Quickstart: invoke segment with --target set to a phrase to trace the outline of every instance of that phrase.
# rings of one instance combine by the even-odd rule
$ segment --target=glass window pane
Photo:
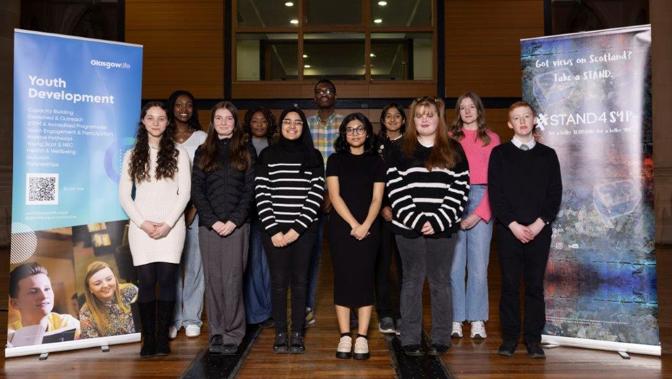
[[[371,73],[373,79],[382,80],[433,80],[433,56],[432,33],[371,33]]]
[[[237,80],[241,81],[258,80],[289,80],[298,78],[298,72],[297,68],[298,54],[297,34],[291,33],[241,33],[237,34],[236,58]]]
[[[409,27],[414,26],[432,26],[432,0],[415,0],[411,1],[403,0],[388,0],[384,1],[378,0],[369,0],[371,5],[371,16],[370,24],[374,26],[388,27],[393,26]]]
[[[357,25],[361,23],[361,0],[339,0],[335,1],[325,0],[305,0],[306,4],[307,25],[315,26],[318,25]]]
[[[365,52],[364,33],[312,33],[304,35],[304,78],[330,77],[330,79],[353,80],[363,80],[365,77],[365,61],[364,56]]]
[[[237,5],[237,19],[239,27],[298,27],[298,0],[290,1],[268,0],[238,0]]]

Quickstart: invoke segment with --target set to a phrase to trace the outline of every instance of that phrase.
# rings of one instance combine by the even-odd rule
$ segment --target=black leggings
[[[272,313],[277,331],[285,331],[287,326],[287,291],[291,287],[291,312],[292,324],[291,331],[296,332],[303,332],[305,315],[307,281],[311,252],[317,236],[317,228],[314,222],[298,239],[287,247],[279,248],[274,247],[267,233],[263,233],[262,240],[269,265],[271,280],[271,287]]]
[[[156,262],[135,267],[137,274],[137,278],[139,290],[138,295],[138,302],[143,303],[151,302],[157,300],[156,291],[157,282],[159,288],[158,301],[175,301],[177,286],[177,277],[179,265],[165,262]]]

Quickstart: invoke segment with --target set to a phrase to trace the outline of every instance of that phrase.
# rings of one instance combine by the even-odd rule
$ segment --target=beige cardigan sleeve
[[[175,175],[177,176],[176,181],[178,186],[177,191],[177,198],[172,210],[164,221],[167,224],[172,228],[183,213],[191,197],[191,165],[186,150],[180,147],[176,147],[179,152],[178,159],[178,169]]]

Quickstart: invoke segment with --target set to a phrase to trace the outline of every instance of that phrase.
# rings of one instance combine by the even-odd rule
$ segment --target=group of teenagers
[[[500,310],[502,341],[498,354],[513,356],[522,330],[518,289],[522,276],[525,285],[524,340],[530,357],[544,358],[540,335],[545,323],[544,274],[549,253],[552,223],[559,209],[562,192],[559,163],[555,151],[535,140],[534,109],[523,101],[510,106],[507,125],[514,131],[512,141],[501,145],[499,137],[486,126],[483,102],[471,91],[457,98],[454,115],[448,115],[443,100],[425,96],[412,101],[407,115],[399,104],[386,105],[380,116],[380,131],[376,134],[370,120],[360,112],[342,116],[335,111],[336,86],[324,78],[313,87],[318,113],[309,118],[297,106],[284,109],[277,120],[267,108],[249,109],[242,123],[232,102],[224,101],[212,107],[207,133],[201,130],[193,96],[187,91],[175,91],[166,102],[148,102],[142,108],[135,146],[124,155],[119,191],[121,204],[129,217],[129,243],[138,279],[137,301],[142,325],[141,357],[170,353],[169,341],[184,327],[187,337],[199,336],[204,297],[207,314],[210,354],[237,354],[249,322],[275,328],[274,353],[304,353],[305,329],[314,324],[319,263],[325,232],[333,268],[334,302],[340,335],[336,349],[336,358],[369,359],[368,327],[375,304],[381,333],[397,333],[406,356],[440,355],[449,350],[452,338],[463,338],[463,326],[470,325],[470,338],[485,338],[489,311],[487,276],[491,237],[495,228],[502,275]],[[429,282],[431,305],[431,343],[421,345],[424,280]],[[288,290],[291,298],[288,317]]]

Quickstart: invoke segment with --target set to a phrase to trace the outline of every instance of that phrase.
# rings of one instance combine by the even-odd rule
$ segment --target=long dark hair
[[[267,128],[266,137],[268,141],[269,145],[273,142],[274,137],[276,137],[277,127],[274,117],[272,113],[268,108],[258,106],[251,109],[245,114],[243,128],[250,141],[252,139],[251,124],[251,120],[255,113],[261,113],[267,121]]]
[[[198,113],[194,96],[188,91],[184,90],[175,90],[169,97],[167,101],[168,111],[168,116],[169,122],[175,126],[174,123],[175,123],[174,110],[177,99],[181,96],[189,97],[193,105],[193,111],[191,116],[188,122],[189,127],[194,130],[201,130],[201,126],[198,117]]]
[[[445,106],[442,100],[431,97],[422,97],[414,100],[410,107],[409,127],[407,129],[402,142],[402,151],[407,158],[411,158],[414,154],[418,143],[418,135],[414,119],[416,113],[422,108],[434,108],[438,115],[438,125],[435,138],[435,142],[429,157],[425,163],[425,167],[429,170],[436,167],[449,169],[454,167],[460,158],[457,152],[458,144],[454,139],[449,136],[447,127],[444,118],[444,110]]]
[[[477,138],[483,142],[483,146],[487,146],[491,141],[490,137],[487,133],[487,126],[485,116],[485,109],[481,99],[475,92],[466,92],[457,99],[455,107],[455,117],[451,125],[451,135],[458,140],[460,140],[465,137],[463,130],[463,122],[460,115],[460,107],[463,100],[468,98],[471,99],[475,106],[477,111]]]
[[[232,115],[234,119],[234,123],[233,134],[229,142],[228,159],[232,167],[240,171],[245,171],[251,163],[251,157],[248,148],[248,140],[239,122],[237,109],[230,101],[222,101],[214,105],[211,111],[210,122],[206,140],[202,146],[203,152],[197,164],[199,168],[206,172],[211,172],[220,168],[222,163],[219,159],[219,139],[214,124],[215,115],[217,110],[222,109],[227,109]]]
[[[153,107],[160,107],[168,116],[168,110],[163,102],[152,101],[147,103],[142,107],[135,145],[132,151],[129,170],[129,175],[138,183],[144,180],[150,180],[149,169],[149,152],[148,133],[142,121],[146,115],[148,110]],[[168,122],[166,129],[160,140],[155,178],[158,180],[162,178],[172,178],[177,170],[177,158],[180,151],[176,149],[173,137],[174,133],[174,126]]]
[[[388,139],[386,126],[385,125],[385,118],[388,111],[392,108],[396,108],[400,114],[402,118],[402,124],[399,131],[402,136],[405,133],[407,120],[406,115],[402,107],[395,103],[391,103],[386,105],[381,112],[380,119],[380,123],[381,127],[379,133],[379,138],[384,141]]]
[[[376,141],[376,137],[373,133],[373,128],[371,123],[367,117],[363,113],[356,112],[348,115],[344,118],[339,128],[339,135],[334,143],[335,152],[350,152],[350,147],[347,141],[346,132],[348,123],[354,120],[361,122],[365,129],[367,136],[364,145],[364,154],[370,154],[375,152]]]

